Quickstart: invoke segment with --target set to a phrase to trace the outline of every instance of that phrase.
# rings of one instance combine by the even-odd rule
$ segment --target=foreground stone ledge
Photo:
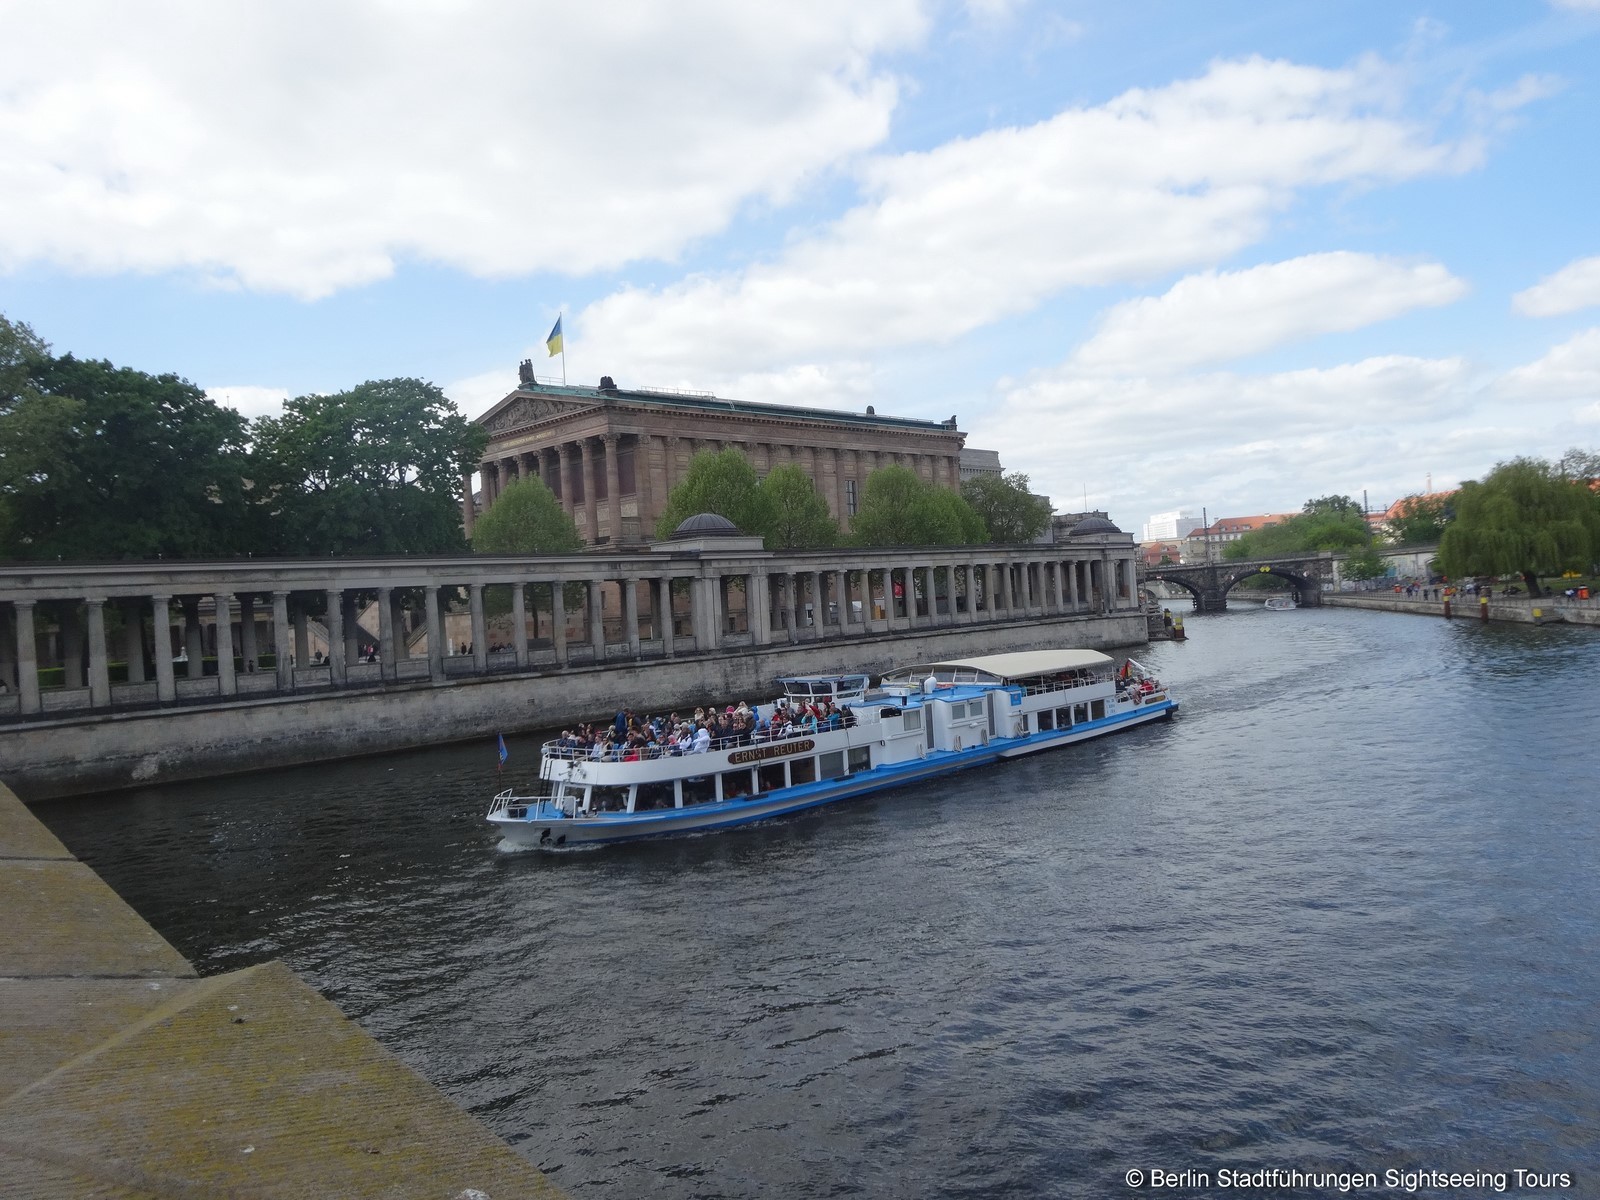
[[[27,826],[32,817],[8,788],[0,788],[0,958],[0,1195],[10,1200],[141,1197],[386,1198],[501,1200],[562,1195],[540,1173],[381,1046],[281,963],[271,962],[203,980],[191,967],[87,867],[69,858],[55,838]]]

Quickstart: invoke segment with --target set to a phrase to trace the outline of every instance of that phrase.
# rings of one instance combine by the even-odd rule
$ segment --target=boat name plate
[[[746,750],[735,751],[729,755],[728,761],[730,765],[741,765],[785,757],[809,752],[816,747],[812,739],[800,739],[766,745]]]

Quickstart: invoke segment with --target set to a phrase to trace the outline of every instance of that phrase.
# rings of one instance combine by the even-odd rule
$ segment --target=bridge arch
[[[1266,575],[1286,581],[1293,586],[1298,604],[1303,607],[1320,605],[1321,583],[1319,579],[1296,571],[1287,566],[1272,564],[1260,564],[1232,573],[1224,577],[1221,590],[1224,598],[1239,584],[1246,580]]]
[[[1159,581],[1179,588],[1187,592],[1193,600],[1195,611],[1205,611],[1205,591],[1201,584],[1182,575],[1177,574],[1169,575],[1163,574],[1159,568],[1153,568],[1144,577],[1149,581]]]

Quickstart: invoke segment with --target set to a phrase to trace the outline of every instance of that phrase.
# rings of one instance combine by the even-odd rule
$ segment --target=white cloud
[[[1498,392],[1507,398],[1528,401],[1553,401],[1600,397],[1600,326],[1583,331],[1553,348],[1538,360],[1507,372],[1498,385]]]
[[[249,385],[228,386],[212,387],[205,389],[207,396],[219,404],[233,408],[250,419],[265,416],[281,416],[283,404],[289,397],[287,389]]]
[[[1354,330],[1416,308],[1449,304],[1466,294],[1466,284],[1435,263],[1403,263],[1366,254],[1333,251],[1233,272],[1208,272],[1182,279],[1163,295],[1127,301],[1111,309],[1092,338],[1075,352],[1073,365],[1080,370],[1096,372],[1161,371],[1223,362],[1321,334]]]
[[[1573,261],[1533,286],[1512,296],[1513,306],[1524,315],[1539,317],[1557,316],[1583,308],[1600,304],[1600,255]]]
[[[1201,78],[1126,93],[1099,107],[1072,109],[1032,126],[995,130],[923,152],[869,160],[861,170],[867,201],[774,258],[734,273],[694,276],[662,289],[626,288],[577,313],[573,328],[606,351],[607,361],[636,379],[670,379],[708,370],[742,374],[956,337],[1009,315],[1028,311],[1064,289],[1146,279],[1219,261],[1257,240],[1303,189],[1325,184],[1369,184],[1466,169],[1479,161],[1481,145],[1436,141],[1423,127],[1394,115],[1399,84],[1374,60],[1338,71],[1251,59],[1214,64]]]
[[[267,6],[100,2],[8,6],[0,55],[0,191],[9,201],[0,230],[0,271],[39,261],[83,272],[188,270],[233,285],[309,298],[387,277],[401,257],[443,263],[483,276],[604,270],[640,258],[673,258],[692,240],[721,230],[748,201],[781,202],[816,174],[883,139],[900,85],[873,60],[922,37],[926,22],[917,0],[822,0],[802,6],[713,0],[503,4],[480,0],[411,4],[295,0]]]

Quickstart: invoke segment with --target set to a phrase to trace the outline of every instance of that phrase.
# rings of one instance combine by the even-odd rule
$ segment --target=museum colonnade
[[[542,671],[833,638],[860,637],[1000,621],[1117,613],[1138,608],[1133,547],[1121,536],[1093,545],[822,551],[783,556],[759,552],[467,558],[0,567],[0,719],[64,712],[455,679],[506,671]]]

